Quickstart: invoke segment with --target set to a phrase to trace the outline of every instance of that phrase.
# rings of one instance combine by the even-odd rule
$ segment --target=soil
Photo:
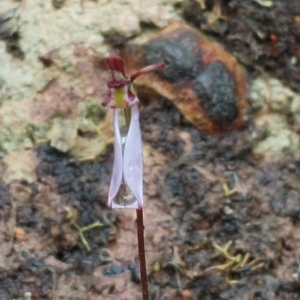
[[[214,300],[283,300],[300,299],[300,151],[287,148],[281,154],[262,155],[254,154],[255,141],[253,136],[260,129],[254,126],[256,118],[273,113],[268,110],[255,108],[247,91],[248,98],[239,114],[244,114],[243,126],[234,127],[224,133],[201,130],[190,122],[164,91],[156,90],[148,81],[136,86],[140,97],[141,123],[144,147],[145,203],[144,210],[145,240],[151,300],[189,300],[193,299]],[[51,136],[32,130],[30,138],[31,144],[23,144],[13,156],[2,144],[1,151],[3,175],[0,184],[0,300],[25,299],[25,293],[31,293],[31,299],[98,300],[142,300],[141,294],[134,210],[109,210],[106,205],[113,160],[113,151],[111,127],[111,111],[99,117],[100,100],[106,89],[105,84],[108,75],[103,62],[104,54],[76,45],[74,52],[78,59],[73,77],[83,81],[83,87],[65,88],[66,82],[52,81],[27,105],[32,117],[43,130],[58,116],[70,123],[63,123],[62,127],[75,126],[71,134],[65,132],[63,138],[52,131]],[[300,29],[300,7],[297,0],[291,1],[216,1],[187,0],[183,1],[170,1],[180,19],[216,41],[237,60],[236,64],[245,70],[248,86],[260,75],[279,79],[295,93],[300,92]],[[143,20],[140,24],[141,31],[130,36],[108,32],[104,36],[106,44],[121,52],[134,43],[131,39],[148,32],[160,32],[156,22]],[[78,107],[87,97],[94,97],[92,103],[96,116],[87,109],[85,120],[91,120],[101,132],[77,123]],[[19,40],[23,37],[16,35],[9,37],[4,38],[10,55],[20,56]],[[282,111],[290,129],[298,137],[300,132],[298,120],[291,111]],[[93,152],[86,144],[101,136],[107,147]],[[53,67],[59,59],[54,52],[42,60],[45,69]],[[54,1],[58,9],[64,10],[64,1]],[[194,65],[185,56],[183,66]],[[134,69],[135,65],[127,60],[127,69]],[[65,106],[60,103],[59,97],[66,98]],[[155,80],[161,82],[166,79],[158,76]],[[176,64],[180,67],[180,57],[176,57]],[[171,77],[168,82],[177,87]]]

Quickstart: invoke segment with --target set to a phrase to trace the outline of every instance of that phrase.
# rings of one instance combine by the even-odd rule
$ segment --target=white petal
[[[142,142],[141,133],[139,119],[139,112],[138,105],[136,102],[131,108],[131,120],[129,129],[126,141],[124,153],[124,164],[123,169],[124,175],[124,179],[127,185],[135,197],[137,202],[132,203],[131,206],[135,204],[134,208],[143,208],[143,165]]]
[[[122,143],[119,125],[119,109],[114,109],[114,117],[113,115],[114,123],[114,133],[115,137],[114,146],[114,162],[112,175],[110,185],[108,199],[108,206],[111,208],[115,208],[114,201],[113,201],[117,195],[121,185],[123,174],[123,164]]]

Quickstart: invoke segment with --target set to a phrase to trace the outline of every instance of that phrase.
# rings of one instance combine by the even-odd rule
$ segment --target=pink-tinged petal
[[[110,89],[119,88],[125,87],[123,86],[128,85],[128,81],[126,80],[121,80],[119,81],[110,81],[107,83],[107,87]]]
[[[126,104],[128,108],[132,108],[131,107],[139,102],[139,100],[135,93],[133,92],[132,91],[130,86],[126,91]]]
[[[113,102],[112,95],[112,91],[109,89],[106,94],[101,104],[103,105],[101,106],[106,106],[112,103]]]
[[[105,62],[108,67],[111,71],[115,71],[120,72],[122,73],[124,77],[126,77],[125,72],[125,65],[124,60],[113,52],[112,52],[108,58],[104,60],[106,61]]]
[[[136,208],[142,209],[143,205],[143,164],[142,143],[141,132],[140,128],[138,104],[134,104],[131,109],[131,120],[127,137],[125,145],[124,154],[124,179],[127,185],[136,199]]]
[[[124,205],[113,202],[112,203],[112,207],[110,208],[115,209],[121,208],[119,209],[129,208],[136,209],[138,208],[138,204],[137,201],[135,201],[133,202],[128,204],[124,204]]]
[[[114,200],[116,197],[119,191],[122,182],[123,174],[123,160],[122,147],[122,143],[119,125],[119,109],[114,109],[114,116],[113,114],[114,122],[114,133],[115,137],[114,146],[114,162],[112,175],[110,185],[108,199],[108,205],[110,208],[114,208]]]
[[[138,77],[144,74],[158,70],[161,70],[165,68],[165,64],[163,63],[159,63],[151,65],[150,65],[143,68],[134,74],[130,77],[130,81],[132,82]]]

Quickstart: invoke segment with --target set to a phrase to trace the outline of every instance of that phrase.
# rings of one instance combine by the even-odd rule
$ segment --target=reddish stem
[[[148,282],[146,264],[145,252],[144,241],[144,232],[143,213],[143,209],[137,209],[136,211],[137,217],[136,221],[137,227],[138,247],[139,254],[140,272],[141,278],[142,292],[143,300],[149,300],[148,287]]]
[[[130,81],[132,82],[138,77],[144,74],[158,70],[161,70],[165,68],[165,64],[163,63],[159,63],[151,65],[150,65],[143,68],[138,71],[130,77]]]

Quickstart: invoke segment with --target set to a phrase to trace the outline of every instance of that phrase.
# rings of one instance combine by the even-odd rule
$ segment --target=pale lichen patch
[[[257,143],[254,147],[253,151],[258,154],[267,155],[281,155],[289,151],[294,152],[298,150],[300,146],[300,137],[294,132],[290,129],[287,122],[285,117],[279,114],[274,113],[266,115],[260,117],[255,120],[255,126],[261,130],[263,130],[265,134],[265,138]]]
[[[39,159],[37,157],[36,153],[32,150],[20,150],[14,151],[9,153],[8,155],[4,157],[3,162],[6,166],[5,172],[2,177],[5,183],[9,183],[15,180],[25,181],[31,183],[36,182],[37,178],[35,171],[35,169],[39,163]]]
[[[249,94],[252,106],[257,112],[253,123],[255,128],[254,132],[259,132],[260,137],[255,133],[250,137],[253,142],[253,152],[258,154],[267,155],[281,155],[287,152],[297,152],[300,146],[300,137],[293,129],[290,122],[300,122],[300,106],[299,95],[281,83],[278,79],[266,77],[266,76],[255,79],[250,88]]]

